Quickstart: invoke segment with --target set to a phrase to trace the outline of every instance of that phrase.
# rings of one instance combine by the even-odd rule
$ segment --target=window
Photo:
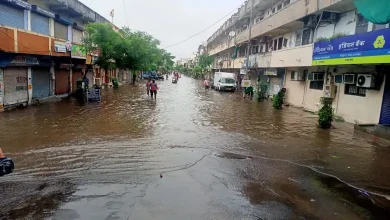
[[[283,5],[286,6],[290,4],[290,0],[286,0],[286,2],[285,0]]]
[[[352,84],[345,84],[345,94],[352,95],[360,96],[365,97],[366,95],[366,89],[361,87],[357,87],[356,85]]]
[[[221,81],[221,83],[231,84],[235,84],[235,80],[230,78],[222,78]]]
[[[278,39],[278,49],[277,47],[278,50],[282,49],[283,43],[283,39],[285,38],[282,37]]]
[[[277,48],[277,41],[279,40],[276,39],[273,41],[273,45],[272,50],[276,50]]]
[[[281,4],[277,6],[277,9],[278,11],[282,9],[282,4]]]
[[[323,90],[324,82],[325,81],[310,81],[310,89],[321,90]]]
[[[356,29],[355,34],[364,33],[366,33],[368,30],[368,20],[367,20],[360,14],[357,15]]]
[[[276,9],[277,8],[273,8],[272,11],[272,13],[275,13]]]
[[[252,54],[256,54],[259,53],[259,46],[257,45],[253,46],[252,47]]]
[[[303,31],[302,36],[302,41],[301,45],[306,45],[310,43],[311,30],[309,29],[307,29]]]
[[[285,47],[286,48],[288,43],[288,39],[284,38],[283,43],[283,47]]]

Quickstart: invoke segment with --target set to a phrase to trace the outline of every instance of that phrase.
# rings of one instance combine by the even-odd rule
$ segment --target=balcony
[[[313,47],[312,43],[307,45],[275,51],[274,50],[271,54],[270,65],[269,67],[301,67],[312,66],[312,61]]]
[[[54,52],[54,42],[57,41],[65,42],[66,40],[61,39],[57,39],[49,36],[38,34],[37,33],[0,25],[0,51],[11,53],[19,53],[36,55],[59,56],[69,56],[69,53],[58,53]]]
[[[214,55],[220,52],[230,48],[235,45],[234,41],[234,37],[233,39],[226,41],[225,41],[219,45],[215,48],[211,49],[208,53],[210,54],[208,55]]]

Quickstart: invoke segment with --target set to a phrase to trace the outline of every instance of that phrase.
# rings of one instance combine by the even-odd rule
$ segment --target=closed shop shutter
[[[51,79],[50,74],[51,76],[50,69],[47,67],[35,67],[33,68],[32,69],[32,78],[33,94],[33,98],[40,98],[49,97],[51,93],[51,89],[50,84]]]
[[[58,22],[55,22],[54,25],[54,35],[56,38],[63,39],[67,40],[68,38],[68,26],[65,25]]]
[[[68,93],[69,83],[69,70],[65,69],[56,69],[55,72],[55,89],[56,95],[61,95],[66,94]]]
[[[45,35],[49,35],[49,18],[39,15],[40,14],[31,13],[31,30],[37,33],[39,33]]]
[[[384,92],[382,105],[381,112],[380,120],[380,124],[390,125],[390,77],[389,73],[386,77],[385,88]]]
[[[83,36],[83,32],[75,29],[73,29],[73,42],[80,43],[82,43]]]
[[[124,70],[120,69],[118,75],[119,73],[118,79],[120,82],[123,81],[123,71]]]
[[[23,29],[24,29],[24,14],[23,10],[15,9],[15,8],[0,4],[0,25],[4,25],[18,28]]]
[[[4,105],[11,105],[19,103],[23,103],[28,102],[28,91],[27,84],[28,86],[27,72],[27,68],[25,67],[9,67],[4,69]]]

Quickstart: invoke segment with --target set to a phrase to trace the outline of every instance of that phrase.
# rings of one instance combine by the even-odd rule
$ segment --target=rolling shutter
[[[55,82],[56,84],[55,89],[56,95],[60,95],[69,93],[68,92],[69,82],[69,74],[67,69],[56,69],[55,75],[56,74]]]
[[[73,29],[73,42],[80,43],[82,43],[83,36],[83,32],[75,29]]]
[[[50,69],[47,67],[33,67],[32,70],[32,78],[33,94],[33,98],[40,98],[49,97],[51,93],[50,84],[51,77],[50,76]]]
[[[31,30],[37,33],[45,35],[49,35],[49,18],[45,17],[35,13],[31,12]]]
[[[7,6],[2,4],[0,4],[0,25],[4,25],[18,28],[23,29],[24,29],[24,14],[23,10],[19,10],[12,7]]]
[[[81,79],[82,77],[82,70],[80,69],[73,69],[72,74],[72,92],[75,92],[77,88],[77,80]]]
[[[27,87],[28,83],[27,74],[27,68],[25,67],[9,67],[4,69],[4,105],[11,105],[19,103],[23,103],[28,102],[28,91]]]
[[[54,35],[56,38],[63,39],[67,40],[68,38],[68,26],[65,25],[58,22],[55,22],[54,25]]]
[[[385,87],[383,97],[381,112],[380,120],[380,124],[390,125],[390,76],[389,73],[386,77]]]

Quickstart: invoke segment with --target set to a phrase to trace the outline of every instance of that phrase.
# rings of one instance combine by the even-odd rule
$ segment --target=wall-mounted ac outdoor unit
[[[355,79],[356,75],[354,74],[344,74],[344,83],[347,84],[355,84]]]
[[[358,74],[357,79],[357,85],[358,87],[369,88],[374,88],[375,86],[375,76],[371,74]]]

